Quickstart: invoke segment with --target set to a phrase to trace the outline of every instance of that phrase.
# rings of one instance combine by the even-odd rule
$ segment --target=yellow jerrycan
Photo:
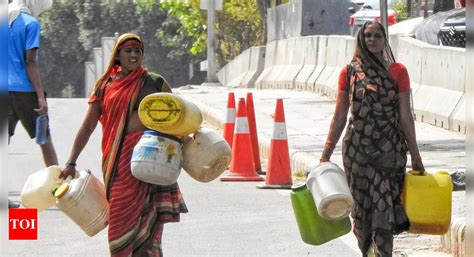
[[[140,102],[138,112],[139,119],[144,125],[150,129],[176,136],[184,136],[196,132],[202,123],[202,115],[199,108],[193,103],[180,96],[169,93],[155,93],[147,96]]]
[[[451,178],[448,172],[443,171],[432,173],[425,172],[422,176],[416,171],[411,171],[406,174],[404,182],[402,197],[403,205],[406,211],[411,224],[409,231],[411,233],[440,235],[445,234],[448,230],[451,222],[452,184]]]

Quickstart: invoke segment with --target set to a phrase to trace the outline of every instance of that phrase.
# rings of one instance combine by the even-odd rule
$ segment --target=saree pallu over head
[[[120,71],[121,67],[116,61],[119,50],[125,41],[133,40],[143,43],[139,36],[132,34],[123,34],[116,41],[108,67],[96,83],[90,98],[89,102],[100,101],[102,104],[102,113],[100,119],[103,134],[102,143],[102,167],[103,177],[106,189],[108,199],[117,164],[118,153],[126,133],[127,124],[129,118],[138,98],[138,94],[147,74],[147,70],[142,66],[138,69],[129,73],[125,76],[116,80],[112,78]],[[107,97],[104,96],[107,90]]]

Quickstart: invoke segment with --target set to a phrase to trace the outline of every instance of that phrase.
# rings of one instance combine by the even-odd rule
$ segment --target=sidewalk
[[[335,101],[313,93],[290,90],[261,90],[221,87],[186,86],[174,91],[195,102],[201,108],[206,122],[211,125],[222,129],[225,118],[225,109],[228,92],[233,91],[238,103],[238,98],[246,98],[246,93],[252,91],[253,95],[261,158],[265,160],[268,154],[273,127],[273,121],[272,116],[274,112],[276,99],[281,97],[284,101],[286,123],[293,177],[297,179],[303,177],[305,173],[319,163],[319,159],[328,131],[335,105]],[[424,165],[428,172],[443,171],[453,172],[465,170],[465,135],[440,128],[424,123],[416,122],[417,139]],[[409,256],[448,256],[440,250],[442,246],[440,236],[416,235],[404,233],[395,239],[395,250],[404,253]],[[465,217],[465,191],[453,192],[453,220]],[[341,164],[341,139],[333,154],[332,161]],[[262,163],[262,168],[266,169],[266,164]],[[449,245],[451,249],[457,245]]]

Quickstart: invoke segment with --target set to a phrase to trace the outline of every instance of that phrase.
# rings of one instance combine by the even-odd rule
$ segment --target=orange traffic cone
[[[226,118],[223,131],[223,136],[231,148],[232,148],[233,138],[235,123],[235,117],[236,113],[235,106],[235,101],[234,94],[233,92],[229,92],[228,97]]]
[[[274,124],[272,140],[271,141],[269,157],[267,168],[265,183],[256,187],[264,189],[291,189],[292,183],[290,162],[286,128],[284,115],[283,100],[281,99],[277,99],[276,109],[274,117]]]
[[[226,175],[220,178],[221,181],[262,181],[263,179],[255,172],[255,168],[253,158],[251,140],[250,138],[248,122],[245,105],[245,100],[241,97],[239,100],[235,128],[235,134],[233,138],[232,159],[229,171]]]
[[[253,156],[255,167],[257,174],[264,175],[265,175],[265,172],[262,172],[261,164],[260,159],[259,152],[258,137],[256,125],[255,113],[254,111],[253,96],[251,92],[247,92],[246,102],[246,106],[249,126],[250,132],[251,143],[252,145]]]

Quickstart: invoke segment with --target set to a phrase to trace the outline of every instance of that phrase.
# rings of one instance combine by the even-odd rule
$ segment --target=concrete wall
[[[267,49],[263,46],[258,46],[260,47],[251,47],[250,50],[250,60],[249,69],[245,76],[243,78],[241,82],[242,87],[247,87],[251,88],[255,87],[255,83],[259,76],[262,72],[264,68],[265,60],[265,49]]]
[[[276,64],[276,53],[278,42],[279,41],[272,41],[267,44],[266,47],[265,53],[264,68],[262,72],[257,79],[255,83],[257,88],[261,89],[265,88],[264,82],[266,79],[271,73],[273,69],[273,68]]]
[[[300,49],[304,49],[303,54],[304,58],[304,62],[303,66],[301,70],[298,74],[294,81],[295,87],[293,88],[300,90],[308,90],[306,84],[313,72],[315,71],[318,59],[318,48],[319,36],[309,36],[307,37],[303,37],[298,41],[302,42]]]
[[[349,35],[350,32],[348,24],[350,13],[347,11],[349,7],[356,7],[352,0],[294,0],[289,3],[272,8],[267,9],[267,22],[268,26],[267,33],[267,42],[302,36],[317,35]]]
[[[432,46],[408,37],[391,38],[396,60],[406,66],[410,77],[415,119],[448,129],[466,133],[465,114],[465,79],[463,74],[466,74],[464,49],[445,47]],[[246,59],[260,58],[252,63],[264,63],[261,72],[251,71],[252,76],[257,78],[255,84],[257,88],[292,89],[312,91],[335,98],[337,94],[338,79],[341,71],[352,59],[355,49],[356,42],[353,37],[332,35],[334,36],[322,36],[302,37],[271,41],[267,44],[265,56],[244,53],[232,62],[240,63]],[[229,80],[239,78],[232,74],[233,78],[225,78]],[[221,70],[220,73],[228,74],[230,72]],[[242,69],[232,68],[243,73]],[[231,63],[228,67],[233,67]],[[247,74],[250,70],[248,67]]]
[[[233,60],[235,60],[225,66],[229,65],[231,67],[227,67],[228,71],[228,75],[229,77],[227,83],[222,85],[227,86],[234,87],[238,87],[242,86],[241,81],[242,83],[242,80],[250,69],[250,48],[243,52],[238,56]]]
[[[457,48],[450,48],[434,46],[424,47],[423,48],[421,83],[419,87],[413,95],[414,107],[417,120],[423,121],[434,125],[448,129],[454,129],[448,120],[455,115],[455,111],[465,91],[465,50]]]
[[[416,93],[421,83],[421,76],[423,71],[422,66],[422,62],[424,54],[424,47],[432,46],[421,41],[408,37],[403,37],[398,39],[396,45],[391,46],[396,49],[396,54],[394,53],[398,62],[402,63],[407,69],[409,71],[412,93]]]
[[[96,66],[94,62],[85,62],[85,80],[84,89],[85,95],[83,96],[87,98],[91,93],[92,89],[92,88],[95,84],[98,78],[96,76]]]
[[[112,55],[112,51],[115,43],[115,37],[102,37],[101,41],[102,55],[102,60],[103,68],[104,72],[105,70],[108,66]]]
[[[325,67],[319,75],[315,83],[314,87],[316,92],[320,94],[325,94],[331,87],[327,83],[327,82],[333,74],[338,68],[338,52],[345,48],[342,43],[342,39],[338,36],[329,36],[327,39],[326,46]],[[327,86],[328,90],[325,90]]]
[[[103,64],[103,53],[102,48],[96,47],[98,48],[93,48],[94,64],[95,62],[96,72],[96,78],[100,78],[100,77],[103,73],[104,69]]]
[[[327,49],[328,36],[318,36],[318,38],[317,63],[315,70],[313,72],[306,83],[306,88],[308,91],[317,92],[316,83],[316,82],[321,74],[324,70],[326,66],[326,59],[328,48]]]
[[[305,50],[306,41],[301,38],[293,38],[288,40],[286,55],[286,62],[287,64],[277,78],[276,77],[277,88],[283,88],[290,89],[294,88],[294,83],[295,79],[303,67],[305,59]]]

